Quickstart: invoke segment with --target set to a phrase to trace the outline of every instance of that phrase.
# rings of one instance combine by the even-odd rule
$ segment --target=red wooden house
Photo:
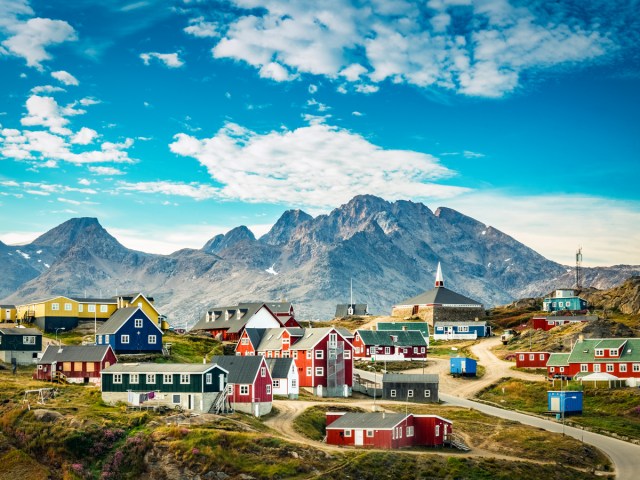
[[[366,330],[357,330],[353,338],[354,354],[355,358],[369,360],[373,358],[379,361],[385,360],[390,361],[400,361],[425,360],[427,356],[427,342],[421,332],[416,330],[380,330],[376,331]]]
[[[37,363],[37,368],[33,379],[52,381],[57,378],[72,383],[92,383],[99,384],[101,380],[101,370],[118,362],[116,356],[110,345],[57,346],[49,344],[42,357]]]
[[[534,330],[541,330],[547,331],[558,326],[570,323],[589,322],[599,319],[597,315],[569,315],[565,316],[561,315],[553,315],[551,316],[543,316],[533,317],[532,322],[532,326]]]
[[[245,356],[262,355],[268,358],[293,358],[298,370],[300,387],[312,389],[317,396],[350,396],[353,384],[353,347],[349,339],[352,335],[344,330],[331,327],[306,329],[298,328],[254,329],[245,329],[236,348],[236,354]]]
[[[211,362],[228,371],[227,382],[227,396],[228,402],[232,409],[251,414],[257,417],[268,414],[272,408],[273,393],[272,388],[272,377],[265,358],[261,356],[212,356]]]
[[[449,443],[452,433],[452,422],[439,416],[392,413],[360,413],[326,412],[326,440],[328,444],[386,449],[393,449],[417,446],[442,446]]]
[[[548,352],[516,352],[516,368],[546,368],[547,362],[551,354]]]

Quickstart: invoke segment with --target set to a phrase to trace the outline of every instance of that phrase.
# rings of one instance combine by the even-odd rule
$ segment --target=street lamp
[[[61,330],[67,330],[63,327],[59,327],[55,329],[55,340],[56,344],[61,345],[58,342],[58,331]]]

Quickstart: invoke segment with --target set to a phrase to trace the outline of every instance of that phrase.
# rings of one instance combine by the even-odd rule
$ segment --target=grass
[[[429,362],[417,361],[378,361],[374,362],[368,361],[356,361],[354,365],[355,368],[364,370],[380,372],[384,372],[386,367],[386,372],[399,372],[414,369],[419,369],[427,366]]]
[[[640,390],[627,388],[617,389],[596,389],[586,388],[583,395],[583,411],[581,415],[571,415],[564,420],[569,424],[608,434],[614,434],[633,439],[640,440]],[[547,382],[530,382],[514,379],[508,379],[491,386],[483,391],[478,395],[480,399],[498,404],[510,409],[515,409],[540,414],[547,413],[547,391],[560,389]],[[579,389],[579,383],[570,382],[569,389]]]

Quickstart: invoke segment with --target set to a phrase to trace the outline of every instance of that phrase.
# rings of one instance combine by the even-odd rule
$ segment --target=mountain
[[[0,244],[0,252],[8,268],[7,274],[0,277],[0,291],[6,303],[24,302],[54,294],[108,296],[121,292],[141,291],[155,298],[157,307],[176,324],[192,325],[208,306],[258,300],[288,300],[294,302],[298,317],[304,319],[326,319],[332,316],[336,304],[348,302],[351,278],[353,282],[354,302],[368,303],[371,313],[388,314],[392,305],[433,287],[437,262],[441,262],[447,287],[490,306],[509,303],[515,299],[542,295],[555,288],[573,285],[574,269],[549,260],[504,233],[452,209],[441,207],[433,211],[423,204],[406,201],[388,202],[372,195],[361,195],[325,215],[313,217],[300,210],[287,210],[268,233],[257,239],[247,227],[241,226],[212,238],[200,249],[183,249],[168,255],[156,255],[127,249],[106,231],[95,218],[72,219],[44,234],[30,244],[17,247]],[[583,268],[584,285],[608,289],[639,273],[639,266]]]

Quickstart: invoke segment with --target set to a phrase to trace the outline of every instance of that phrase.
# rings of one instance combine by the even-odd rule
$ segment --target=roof
[[[103,370],[103,373],[184,373],[204,373],[217,366],[226,372],[226,370],[218,365],[214,364],[190,363],[117,363]]]
[[[154,298],[149,296],[146,296],[140,292],[135,293],[118,295],[117,295],[111,298],[117,299],[120,298],[124,299],[128,301],[132,301],[134,299],[139,296],[143,296],[145,298],[150,302],[154,302]]]
[[[479,302],[452,291],[442,285],[441,287],[436,287],[428,291],[398,303],[397,306],[410,305],[431,305],[456,306],[475,307],[482,308],[482,304]]]
[[[115,334],[138,310],[142,316],[153,324],[148,317],[141,308],[136,306],[137,307],[127,307],[116,310],[102,326],[98,329],[97,334],[103,335],[106,334]]]
[[[108,345],[64,345],[60,346],[52,345],[48,345],[42,357],[38,362],[40,364],[50,364],[54,362],[59,362],[63,361],[72,362],[97,362],[102,360],[105,356],[107,351],[112,348]]]
[[[91,303],[112,304],[116,304],[117,302],[115,298],[108,298],[86,297],[82,298],[80,297],[65,297],[75,301],[76,301],[80,303]]]
[[[640,338],[622,338],[620,339],[584,339],[575,343],[568,360],[569,363],[587,363],[592,362],[602,363],[625,362],[640,362]],[[595,357],[595,349],[612,349],[619,349],[619,357],[611,358]]]
[[[549,367],[564,366],[568,366],[568,362],[570,353],[551,353],[547,361],[546,366]]]
[[[267,329],[261,328],[249,328],[245,330],[250,342],[256,351]]]
[[[402,347],[407,346],[426,346],[427,344],[423,334],[416,330],[406,330],[408,331],[398,330],[394,331],[388,330],[381,331],[361,330],[357,330],[356,332],[360,337],[365,345],[386,346],[398,346]],[[397,339],[394,341],[393,337]]]
[[[378,322],[377,326],[377,330],[381,331],[394,330],[416,330],[421,332],[423,336],[428,337],[429,335],[429,325],[425,322]]]
[[[272,378],[276,379],[287,378],[289,373],[291,369],[291,365],[295,362],[292,358],[269,358],[265,360],[271,373]]]
[[[0,308],[8,308],[15,309],[16,307],[15,305],[9,304],[0,304]]]
[[[454,321],[438,320],[435,324],[434,328],[440,326],[476,326],[487,327],[487,321]]]
[[[276,315],[268,305],[278,305],[280,304],[258,303],[241,303],[234,306],[216,307],[210,308],[196,324],[190,330],[226,330],[231,333],[236,333],[243,329],[252,316],[255,315],[264,305],[272,313],[277,320]],[[240,311],[240,317],[237,316]]]
[[[580,373],[576,375],[576,378],[579,378],[583,380],[594,381],[603,381],[616,380],[620,380],[619,378],[611,374],[603,372],[598,372],[596,373],[592,373],[581,376]]]
[[[39,330],[32,328],[24,328],[10,327],[8,328],[0,328],[0,332],[4,335],[18,335],[22,336],[26,335],[31,336],[40,336],[43,334]]]
[[[547,321],[556,321],[561,320],[571,322],[596,321],[599,317],[596,315],[551,315],[547,316],[537,316],[533,317],[533,320],[540,319]]]
[[[406,419],[409,416],[401,413],[380,413],[376,412],[354,413],[349,412],[344,414],[325,428],[330,429],[353,429],[357,428],[368,429],[392,429]]]
[[[439,383],[439,374],[403,374],[393,373],[391,374],[383,374],[383,383],[387,382],[394,383],[413,383],[411,384],[420,383]]]
[[[228,382],[235,384],[252,384],[256,377],[264,359],[264,356],[239,356],[215,356],[211,357],[211,363],[217,364],[222,368],[228,371]]]
[[[304,333],[303,337],[294,344],[293,343],[290,347],[291,350],[305,350],[309,349],[313,347],[324,338],[332,331],[336,331],[344,338],[343,334],[340,330],[333,327],[324,327],[322,328],[311,328],[303,329]]]
[[[368,308],[368,304],[338,304],[336,307],[335,317],[360,316],[364,316],[369,315]],[[349,308],[351,307],[353,313],[349,314]]]

